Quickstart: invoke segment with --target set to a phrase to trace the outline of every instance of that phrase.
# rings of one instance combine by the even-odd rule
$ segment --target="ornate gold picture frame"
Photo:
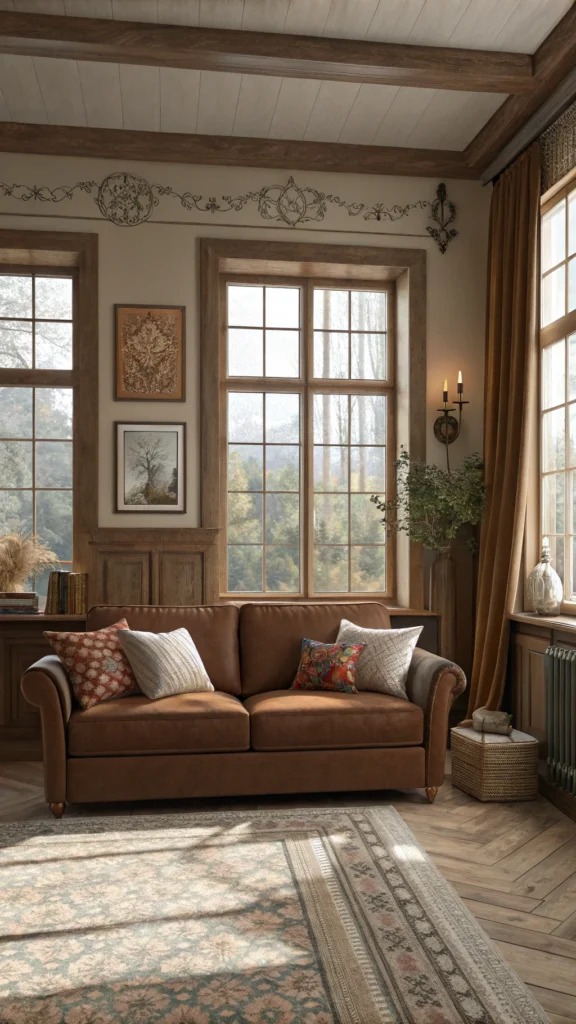
[[[185,308],[181,306],[169,306],[115,305],[115,399],[131,401],[185,401]]]

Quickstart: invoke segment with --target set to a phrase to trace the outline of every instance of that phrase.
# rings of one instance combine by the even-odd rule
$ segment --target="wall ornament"
[[[428,210],[433,224],[425,227],[442,254],[459,232],[451,226],[456,217],[456,205],[448,199],[445,183],[438,184],[434,200],[420,199],[405,205],[397,204],[387,207],[381,203],[369,205],[362,202],[352,202],[332,193],[325,193],[310,186],[299,185],[291,175],[284,185],[270,185],[235,196],[207,197],[189,191],[179,192],[168,185],[151,183],[144,178],[129,172],[113,172],[101,181],[81,181],[73,185],[55,187],[0,183],[0,196],[14,199],[24,203],[60,203],[72,200],[78,194],[91,195],[102,217],[120,227],[135,227],[148,221],[161,202],[166,199],[176,200],[184,210],[216,215],[233,212],[238,213],[252,205],[263,219],[294,228],[304,224],[323,222],[330,209],[343,209],[352,217],[358,217],[367,222],[399,221],[417,210]]]

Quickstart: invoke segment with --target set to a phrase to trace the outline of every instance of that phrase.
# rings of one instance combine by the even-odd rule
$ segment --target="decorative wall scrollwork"
[[[436,242],[441,253],[445,253],[447,247],[450,241],[457,236],[458,231],[448,226],[455,220],[456,214],[456,208],[454,203],[447,198],[447,192],[445,184],[441,182],[437,189],[436,198],[431,205],[431,217],[437,223],[438,227],[427,226],[427,230],[430,235]]]
[[[285,184],[275,184],[235,196],[207,197],[187,191],[179,192],[168,185],[150,183],[144,178],[128,172],[113,172],[100,182],[92,181],[79,182],[71,186],[50,187],[0,183],[0,195],[23,202],[56,203],[73,199],[77,193],[95,194],[94,201],[102,217],[121,227],[135,227],[148,221],[163,198],[176,199],[185,210],[215,215],[232,212],[238,213],[250,206],[255,206],[261,218],[294,228],[304,224],[323,222],[330,208],[345,210],[350,217],[362,219],[367,222],[399,221],[417,210],[428,210],[436,226],[428,225],[426,229],[442,253],[458,233],[451,225],[456,217],[456,206],[447,196],[446,186],[442,183],[437,187],[435,200],[420,199],[405,205],[395,204],[389,207],[381,203],[369,205],[362,202],[351,202],[335,194],[323,192],[310,186],[300,186],[291,175]]]
[[[118,226],[136,226],[148,220],[154,208],[158,205],[159,199],[154,193],[153,187],[143,178],[135,175],[123,172],[117,172],[106,177],[100,185],[95,201],[102,215]]]
[[[58,203],[64,200],[73,198],[76,192],[82,192],[90,194],[93,190],[98,188],[98,183],[94,181],[79,182],[72,186],[61,186],[51,189],[46,186],[31,186],[15,184],[0,183],[0,194],[24,202],[32,201]]]

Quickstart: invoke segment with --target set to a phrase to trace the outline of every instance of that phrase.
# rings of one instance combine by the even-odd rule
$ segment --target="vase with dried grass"
[[[0,538],[0,592],[17,594],[26,592],[28,581],[37,579],[45,570],[53,568],[58,564],[58,556],[36,536],[32,536],[17,532]]]

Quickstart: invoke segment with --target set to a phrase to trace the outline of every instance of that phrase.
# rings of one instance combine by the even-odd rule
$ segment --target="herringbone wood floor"
[[[284,806],[393,803],[445,876],[450,880],[484,928],[545,1009],[552,1024],[576,1024],[576,825],[545,799],[523,804],[481,804],[452,787],[448,777],[433,806],[426,804],[421,793],[358,794],[224,801],[202,801],[74,806],[67,809],[67,815],[88,815],[168,813],[172,810]],[[33,762],[0,763],[0,821],[51,817],[43,798],[41,764]]]

